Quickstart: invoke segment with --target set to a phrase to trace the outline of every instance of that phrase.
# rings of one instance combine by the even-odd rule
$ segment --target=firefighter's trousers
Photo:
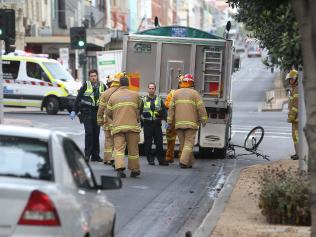
[[[188,128],[186,129],[177,129],[176,131],[179,139],[180,145],[181,156],[180,157],[180,163],[189,166],[193,165],[194,161],[193,149],[197,130]]]
[[[112,157],[113,147],[113,135],[112,137],[111,133],[109,129],[104,129],[105,136],[104,153],[104,159],[102,160],[107,161],[109,161],[114,160],[113,155]]]
[[[176,137],[177,134],[175,128],[171,129],[167,129],[166,132],[167,146],[166,157],[166,161],[172,161],[174,158],[174,153]]]
[[[140,171],[139,156],[138,144],[139,142],[139,133],[137,132],[122,132],[113,135],[114,145],[115,170],[121,169],[125,169],[125,161],[124,163],[125,151],[126,146],[127,144],[128,154],[128,169],[135,172],[136,171]]]
[[[299,143],[298,127],[298,123],[292,123],[292,137],[294,144],[295,145]]]

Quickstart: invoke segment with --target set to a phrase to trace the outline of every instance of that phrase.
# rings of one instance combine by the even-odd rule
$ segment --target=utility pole
[[[16,37],[15,28],[15,11],[12,9],[0,9],[0,124],[4,123],[4,87],[2,61],[2,45],[4,41],[5,43],[5,53],[7,54],[10,52],[14,52],[15,48],[15,47],[10,46],[15,43],[15,35]]]

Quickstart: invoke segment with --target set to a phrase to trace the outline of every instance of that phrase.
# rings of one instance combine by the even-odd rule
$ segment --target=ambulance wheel
[[[47,114],[53,115],[58,113],[59,109],[59,104],[58,100],[54,97],[49,97],[46,102],[46,110]]]

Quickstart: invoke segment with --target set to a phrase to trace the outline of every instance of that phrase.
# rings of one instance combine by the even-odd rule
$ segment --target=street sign
[[[98,51],[97,54],[97,70],[98,68],[99,79],[105,83],[106,83],[106,79],[108,75],[112,75],[122,70],[122,50],[111,50],[109,51]]]
[[[69,69],[69,49],[67,48],[61,48],[59,49],[59,53],[61,61],[61,62],[65,69]]]

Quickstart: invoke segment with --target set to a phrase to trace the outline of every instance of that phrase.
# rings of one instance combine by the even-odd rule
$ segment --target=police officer
[[[165,159],[163,152],[163,138],[161,126],[161,121],[162,119],[166,120],[166,116],[167,114],[165,106],[160,96],[155,96],[156,88],[155,83],[148,83],[148,95],[142,99],[141,112],[141,117],[143,126],[144,134],[144,143],[145,155],[147,156],[147,160],[149,165],[155,165],[154,161],[154,157],[152,155],[152,141],[153,139],[156,146],[156,154],[158,159],[159,165],[163,165],[167,166],[169,164]]]
[[[97,70],[93,69],[89,71],[89,81],[84,82],[78,93],[78,94],[74,103],[73,110],[70,115],[71,119],[74,119],[77,113],[80,120],[80,122],[84,124],[85,132],[85,147],[84,151],[86,160],[96,161],[103,162],[99,155],[100,151],[99,137],[100,131],[100,127],[97,123],[97,113],[99,105],[99,98],[102,92],[105,91],[105,85],[98,80],[98,74]]]

